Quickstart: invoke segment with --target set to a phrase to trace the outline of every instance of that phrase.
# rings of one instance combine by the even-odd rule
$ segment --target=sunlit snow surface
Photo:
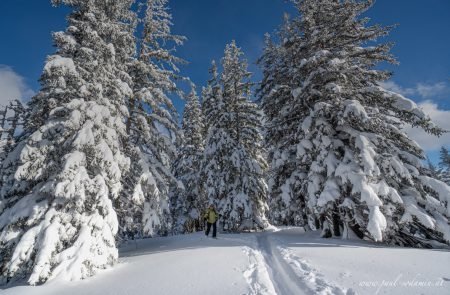
[[[326,239],[320,238],[317,232],[304,232],[299,228],[274,228],[263,233],[219,234],[219,239],[206,238],[202,233],[164,238],[156,238],[127,243],[120,250],[120,263],[112,269],[103,271],[93,278],[77,282],[50,282],[43,286],[11,286],[0,291],[1,295],[70,294],[134,294],[290,294],[447,294],[450,289],[450,251],[443,249],[418,249],[387,247],[378,244],[356,240]]]

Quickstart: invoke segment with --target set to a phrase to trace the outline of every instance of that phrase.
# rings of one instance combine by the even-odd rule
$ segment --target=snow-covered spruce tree
[[[115,263],[119,257],[114,238],[118,228],[118,222],[112,201],[120,194],[122,172],[129,168],[129,159],[122,154],[121,143],[126,135],[124,119],[127,115],[126,98],[131,95],[130,80],[125,64],[135,52],[132,25],[133,15],[130,10],[133,0],[53,0],[54,5],[68,5],[72,10],[68,18],[68,29],[64,32],[58,32],[53,35],[57,52],[48,58],[41,77],[41,90],[30,102],[31,113],[25,126],[26,135],[8,155],[1,167],[0,218],[0,277],[3,282],[24,278],[31,284],[42,283],[54,278],[73,280],[86,278]]]
[[[220,222],[226,230],[236,230],[246,228],[263,228],[268,225],[266,217],[267,205],[267,187],[264,176],[267,165],[262,155],[261,119],[262,115],[255,104],[249,100],[251,92],[250,74],[247,70],[247,62],[241,58],[243,54],[234,41],[225,47],[225,55],[222,61],[223,71],[218,82],[214,78],[210,84],[219,86],[211,87],[216,109],[214,120],[209,115],[206,121],[209,127],[205,146],[203,171],[206,181],[206,191],[210,200],[215,203],[222,218]]]
[[[21,129],[23,129],[24,118],[25,118],[27,114],[27,110],[20,100],[13,100],[6,106],[0,111],[0,168],[2,162],[6,156],[15,146],[17,142],[17,138],[21,133]]]
[[[390,73],[375,69],[375,65],[382,61],[396,62],[389,53],[390,44],[368,46],[367,43],[387,34],[390,29],[377,26],[367,26],[368,20],[359,18],[361,14],[371,7],[373,1],[304,0],[294,2],[301,16],[287,23],[291,36],[285,36],[279,46],[284,53],[279,62],[282,66],[283,80],[277,80],[271,92],[262,98],[268,118],[268,136],[280,136],[269,139],[272,143],[276,140],[287,144],[271,152],[281,158],[295,158],[297,168],[290,175],[299,175],[300,188],[290,198],[305,199],[307,215],[311,226],[322,227],[324,235],[347,236],[351,229],[360,238],[412,246],[429,246],[431,240],[448,243],[450,239],[448,220],[450,213],[450,188],[443,183],[428,176],[422,160],[424,156],[422,149],[406,135],[402,127],[407,123],[439,136],[442,132],[412,101],[382,88],[379,83],[390,77]],[[273,116],[268,108],[271,104],[280,110]],[[278,165],[277,161],[272,160],[272,165]],[[280,130],[285,127],[286,135]]]
[[[266,37],[266,43],[263,55],[258,62],[263,70],[263,79],[258,90],[258,94],[266,119],[265,126],[265,144],[268,151],[268,159],[270,167],[268,175],[269,196],[269,205],[270,209],[269,216],[271,222],[276,225],[295,225],[300,226],[308,224],[307,215],[307,210],[304,196],[301,191],[302,180],[306,174],[303,167],[299,166],[296,155],[298,142],[297,127],[302,117],[290,109],[294,102],[291,92],[292,70],[296,68],[293,48],[274,43],[268,34]],[[289,39],[295,36],[289,18],[285,15],[285,23],[279,31],[276,36],[285,43],[294,41]]]
[[[219,83],[219,76],[217,66],[215,61],[213,59],[209,72],[211,79],[207,82],[207,86],[202,89],[202,100],[201,102],[202,112],[204,119],[204,138],[206,138],[208,131],[212,125],[216,123],[218,117],[218,113],[222,106],[222,91],[221,87]]]
[[[442,181],[441,176],[442,170],[434,165],[430,159],[427,159],[427,167],[429,171],[430,176],[434,178],[438,179]]]
[[[130,171],[124,179],[125,189],[118,203],[122,235],[127,236],[134,236],[147,237],[159,235],[166,235],[171,229],[172,223],[170,211],[169,193],[172,186],[178,185],[171,171],[171,166],[176,156],[176,148],[174,142],[178,140],[178,117],[177,112],[169,96],[172,93],[181,94],[175,82],[179,78],[176,64],[184,62],[173,55],[171,45],[177,46],[182,44],[185,38],[171,33],[171,16],[168,11],[167,0],[143,0],[141,4],[146,9],[141,20],[143,29],[139,44],[139,52],[137,57],[130,67],[130,74],[134,82],[133,93],[128,106],[130,117],[127,123],[127,131],[129,135],[128,150],[132,159]]]
[[[8,111],[8,107],[6,105],[5,107],[1,107],[0,112],[0,166],[5,156],[5,151],[7,148],[7,142],[8,144],[7,135],[7,131],[6,120]]]
[[[442,146],[440,152],[440,158],[439,167],[437,170],[438,175],[441,180],[449,185],[450,185],[450,153],[449,151],[446,147]]]
[[[174,233],[184,233],[193,232],[202,227],[202,213],[207,204],[207,200],[202,188],[200,175],[201,163],[203,155],[204,145],[203,133],[204,129],[203,117],[199,99],[193,84],[192,89],[186,100],[182,124],[183,139],[173,171],[176,177],[183,185],[182,189],[177,190],[175,198],[175,203],[173,215],[174,217]]]

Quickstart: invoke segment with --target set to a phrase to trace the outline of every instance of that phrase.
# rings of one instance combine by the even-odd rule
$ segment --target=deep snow
[[[11,286],[0,291],[1,295],[76,294],[96,295],[101,294],[233,294],[403,294],[449,294],[450,286],[450,251],[446,249],[416,249],[389,247],[364,241],[333,239],[321,239],[317,232],[305,232],[299,228],[284,228],[261,233],[219,234],[219,239],[206,238],[202,233],[164,238],[157,238],[130,242],[120,248],[120,263],[112,269],[106,270],[87,280],[75,282],[58,282],[52,281],[43,286]]]

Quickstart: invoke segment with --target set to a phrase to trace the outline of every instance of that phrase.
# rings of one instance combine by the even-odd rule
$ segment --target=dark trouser
[[[211,226],[213,226],[213,230],[212,237],[216,237],[217,228],[216,223],[218,222],[211,223],[207,222],[207,223],[206,236],[208,236],[211,228]]]

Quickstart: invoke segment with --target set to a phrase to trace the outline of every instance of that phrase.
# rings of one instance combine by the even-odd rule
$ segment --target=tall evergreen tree
[[[209,71],[211,78],[207,83],[207,86],[203,88],[202,93],[202,103],[201,105],[204,118],[204,137],[206,137],[207,133],[211,126],[213,126],[218,118],[217,114],[221,108],[222,98],[222,92],[221,87],[219,83],[219,79],[217,66],[215,61],[212,61],[211,67]]]
[[[292,102],[292,70],[297,67],[294,49],[287,45],[295,40],[295,33],[289,19],[286,14],[284,24],[278,33],[278,39],[283,40],[282,44],[275,44],[269,35],[266,35],[266,43],[263,55],[258,62],[263,69],[263,79],[258,90],[258,95],[266,117],[265,132],[265,144],[268,150],[268,159],[270,167],[268,177],[269,193],[270,221],[276,225],[308,225],[307,208],[301,190],[301,182],[305,173],[298,165],[296,157],[298,141],[296,126],[301,120],[301,116],[290,109]]]
[[[285,207],[293,206],[310,226],[322,228],[324,235],[346,235],[351,228],[358,236],[378,241],[385,241],[402,245],[427,246],[430,240],[449,243],[450,188],[443,183],[428,176],[422,161],[424,154],[421,148],[407,136],[401,126],[408,124],[422,128],[426,131],[439,136],[442,132],[412,101],[382,88],[379,83],[389,78],[392,74],[373,68],[380,62],[396,62],[389,53],[391,45],[387,44],[367,46],[368,42],[388,34],[389,29],[378,26],[367,26],[368,20],[359,16],[373,5],[373,1],[303,0],[293,1],[301,16],[286,23],[278,50],[284,53],[277,62],[277,69],[284,76],[267,85],[268,78],[264,80],[262,96],[263,106],[268,118],[268,134],[271,145],[271,161],[277,181],[272,197],[283,200]],[[270,106],[277,106],[279,111],[270,110]]]
[[[429,171],[430,176],[434,178],[438,179],[442,181],[441,176],[441,171],[442,170],[435,166],[430,159],[427,159],[427,167]]]
[[[201,183],[200,172],[204,146],[204,137],[203,139],[204,128],[203,117],[199,99],[196,92],[194,84],[192,89],[186,100],[182,123],[183,139],[181,148],[174,166],[174,173],[176,177],[183,185],[183,189],[177,191],[175,196],[174,221],[175,221],[174,228],[175,232],[180,233],[193,232],[202,226],[202,210],[206,207],[207,201]]]
[[[122,171],[128,171],[129,159],[123,154],[121,144],[126,136],[126,130],[123,118],[127,116],[126,100],[132,93],[126,64],[135,51],[132,26],[134,14],[129,10],[133,0],[52,0],[53,5],[68,5],[72,10],[68,18],[68,27],[65,32],[58,32],[52,35],[58,51],[49,57],[41,77],[41,90],[30,102],[31,113],[25,127],[26,135],[8,155],[1,167],[0,218],[0,277],[3,282],[27,276],[29,284],[41,283],[56,277],[72,280],[85,278],[115,263],[119,257],[114,238],[118,228],[118,219],[111,201],[118,197],[121,187]]]
[[[450,155],[449,151],[446,147],[442,146],[440,152],[440,157],[439,168],[438,172],[440,179],[449,185],[450,185]]]
[[[14,148],[17,143],[17,137],[21,135],[20,129],[23,129],[24,120],[27,115],[27,110],[20,100],[12,100],[7,106],[3,107],[0,111],[0,168],[2,162],[8,153]]]
[[[171,229],[171,219],[169,199],[169,193],[172,185],[176,186],[176,180],[171,171],[171,167],[176,155],[176,148],[174,143],[178,140],[178,116],[169,94],[176,94],[181,95],[176,83],[178,76],[177,64],[184,62],[173,55],[171,45],[177,46],[182,44],[185,38],[171,33],[171,16],[168,11],[167,0],[144,0],[145,13],[141,21],[143,28],[139,44],[139,52],[137,57],[130,67],[134,84],[133,93],[128,105],[130,117],[127,123],[127,130],[129,134],[128,149],[132,159],[131,168],[124,181],[126,188],[118,205],[122,219],[121,227],[125,235],[149,236],[166,235]]]
[[[234,41],[225,47],[225,55],[222,61],[223,70],[219,81],[213,76],[211,91],[214,103],[214,119],[207,114],[208,133],[206,140],[204,164],[204,172],[206,176],[206,191],[210,200],[216,204],[219,212],[222,216],[222,223],[225,229],[234,230],[241,228],[263,228],[267,226],[266,214],[267,208],[266,198],[267,188],[264,176],[267,165],[262,155],[261,116],[256,104],[250,101],[251,87],[249,80],[251,75],[247,70],[247,62],[241,58],[243,54]]]

